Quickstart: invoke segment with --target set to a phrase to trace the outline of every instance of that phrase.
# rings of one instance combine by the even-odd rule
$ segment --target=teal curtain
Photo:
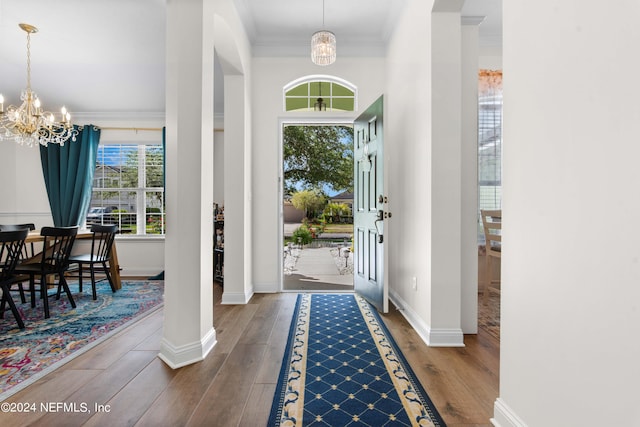
[[[76,141],[69,140],[62,146],[55,144],[50,144],[46,147],[40,146],[42,169],[54,223],[55,227],[75,226],[80,225],[84,220],[90,205],[97,153],[100,136],[100,129],[91,125],[80,127],[74,126],[78,132]]]

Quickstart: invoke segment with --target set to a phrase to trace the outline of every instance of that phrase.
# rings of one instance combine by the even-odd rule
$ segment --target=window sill
[[[165,240],[165,235],[151,235],[121,234],[117,234],[116,237],[116,241],[121,241],[150,242],[159,242]]]

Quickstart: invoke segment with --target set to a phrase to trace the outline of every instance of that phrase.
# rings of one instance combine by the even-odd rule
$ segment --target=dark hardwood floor
[[[294,293],[256,294],[247,305],[220,305],[221,289],[215,285],[214,321],[218,342],[205,361],[172,371],[158,357],[162,332],[162,309],[157,311],[9,398],[7,402],[36,404],[36,411],[17,413],[0,412],[0,425],[5,426],[206,426],[265,426],[268,418],[296,297]],[[406,358],[449,427],[471,427],[490,426],[494,402],[498,395],[499,341],[481,329],[477,335],[465,335],[465,348],[433,348],[426,346],[397,309],[382,317]],[[40,410],[42,402],[58,412]]]

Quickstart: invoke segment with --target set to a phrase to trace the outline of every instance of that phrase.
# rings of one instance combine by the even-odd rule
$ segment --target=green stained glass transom
[[[286,111],[308,111],[313,110],[317,98],[322,97],[327,106],[328,111],[355,111],[355,92],[343,85],[330,81],[315,81],[307,81],[286,91],[285,96],[285,107]]]

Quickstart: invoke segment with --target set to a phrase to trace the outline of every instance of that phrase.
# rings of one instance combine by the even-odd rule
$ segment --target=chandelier
[[[314,64],[323,66],[333,64],[336,59],[336,38],[334,33],[326,30],[322,30],[314,33],[311,40],[311,58]],[[323,20],[322,25],[324,29],[324,0],[323,1]]]
[[[45,147],[50,143],[63,145],[70,137],[74,142],[78,133],[73,127],[70,121],[70,115],[64,106],[61,110],[61,121],[57,122],[53,114],[42,109],[40,100],[31,89],[30,37],[32,33],[36,33],[38,29],[31,25],[20,22],[19,27],[27,33],[27,85],[21,96],[22,104],[18,107],[11,105],[4,109],[4,98],[0,93],[0,141],[7,140],[31,146],[39,143]]]

